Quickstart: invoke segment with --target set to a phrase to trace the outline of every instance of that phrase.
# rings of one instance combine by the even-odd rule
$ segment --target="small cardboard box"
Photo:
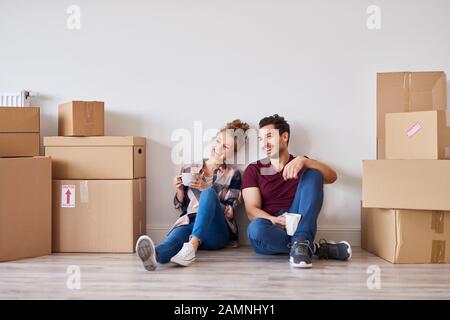
[[[33,158],[0,158],[0,261],[8,261],[51,254],[51,213],[52,209],[51,192],[51,159],[47,157],[37,157]]]
[[[450,147],[450,129],[447,125],[447,111],[423,111],[421,112],[395,113],[386,114],[386,147],[385,151],[386,159],[448,159],[450,156],[447,148]]]
[[[450,250],[446,249],[448,241],[450,244],[450,212],[446,211],[432,211],[368,208],[362,208],[361,215],[361,247],[366,250],[392,263],[450,263]]]
[[[104,137],[44,137],[45,155],[52,157],[53,163],[53,179],[129,179],[142,178],[146,176],[146,139],[142,137],[118,137],[106,136]]]
[[[73,101],[59,105],[58,114],[58,136],[104,136],[104,102],[96,101]]]
[[[61,252],[133,253],[138,236],[146,233],[146,179],[136,179],[132,180],[53,180],[53,252]]]
[[[446,79],[446,74],[442,71],[434,72],[400,72],[378,73],[377,76],[377,159],[384,159],[385,137],[385,113],[391,113],[438,110],[445,110],[447,106]]]
[[[40,121],[40,109],[37,107],[0,107],[0,157],[26,157],[39,156],[40,152],[40,137],[39,133]]]
[[[446,210],[450,211],[450,198],[449,194],[450,186],[450,160],[364,160],[363,165],[362,192],[363,202],[363,207],[372,208],[431,210]]]

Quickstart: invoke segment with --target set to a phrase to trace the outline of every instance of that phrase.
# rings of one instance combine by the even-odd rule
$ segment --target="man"
[[[323,203],[323,183],[332,184],[337,178],[335,171],[328,166],[318,161],[310,159],[305,156],[294,157],[289,152],[288,147],[290,136],[290,126],[284,118],[276,114],[262,119],[259,123],[259,139],[260,145],[268,157],[251,164],[244,170],[242,189],[247,215],[251,222],[247,230],[248,236],[256,253],[263,254],[270,254],[289,253],[291,266],[302,268],[312,268],[311,256],[315,254],[322,258],[349,260],[351,256],[351,247],[347,242],[343,241],[338,244],[321,240],[318,245],[313,243],[317,228],[317,219]],[[287,213],[300,213],[302,217],[293,236],[288,236],[285,229],[285,215]]]

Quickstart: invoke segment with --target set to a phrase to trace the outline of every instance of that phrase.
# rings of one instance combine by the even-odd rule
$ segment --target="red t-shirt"
[[[270,214],[275,216],[281,209],[289,209],[294,199],[296,190],[299,182],[299,178],[295,179],[284,180],[282,175],[283,171],[277,173],[272,167],[268,159],[263,159],[249,165],[244,171],[242,185],[242,189],[253,187],[258,187],[260,190],[262,201],[262,205],[261,209]],[[294,159],[294,155],[290,155],[288,163]],[[299,172],[298,177],[301,177],[301,172]]]

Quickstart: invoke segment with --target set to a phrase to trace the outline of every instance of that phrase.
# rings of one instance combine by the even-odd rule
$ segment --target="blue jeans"
[[[296,231],[292,237],[287,234],[285,229],[282,229],[273,224],[270,220],[262,218],[257,218],[250,223],[247,230],[247,234],[256,253],[263,254],[270,254],[289,253],[288,244],[296,240],[308,240],[312,248],[317,228],[317,219],[323,203],[323,176],[318,170],[312,169],[306,169],[303,173],[299,182],[293,202],[288,210],[281,210],[278,215],[282,214],[286,212],[302,214],[302,218],[297,227]]]
[[[202,191],[199,200],[199,208],[194,221],[186,225],[179,226],[170,231],[164,242],[156,246],[156,258],[159,263],[167,263],[175,255],[180,251],[184,243],[189,241],[191,236],[194,236],[200,240],[200,244],[199,249],[208,250],[217,250],[225,247],[230,239],[230,231],[224,215],[224,211],[216,193],[214,189],[210,188]]]

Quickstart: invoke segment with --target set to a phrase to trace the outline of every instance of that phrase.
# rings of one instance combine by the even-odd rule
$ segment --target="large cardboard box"
[[[39,131],[40,123],[40,109],[37,107],[0,107],[0,157],[24,157],[39,156],[40,150],[39,151],[40,141]]]
[[[450,212],[446,211],[429,211],[411,210],[368,208],[362,208],[361,217],[361,244],[362,248],[392,263],[450,263],[450,251],[447,243],[450,243]]]
[[[385,141],[385,114],[389,113],[438,110],[445,110],[447,106],[446,83],[446,77],[445,73],[441,71],[435,72],[401,72],[377,73],[377,159],[384,159]]]
[[[104,136],[104,102],[96,101],[72,101],[70,102],[59,105],[58,116],[58,135],[63,136]]]
[[[132,180],[53,180],[53,252],[92,252],[133,253],[137,238],[146,232],[146,179],[136,179]]]
[[[51,197],[51,159],[47,157],[37,157],[33,158],[0,158],[0,261],[8,261],[51,254],[51,208],[52,204]]]
[[[106,137],[44,137],[45,155],[52,157],[53,163],[53,179],[127,179],[142,178],[146,176],[146,139],[142,137]]]
[[[450,144],[450,129],[447,125],[447,111],[428,111],[401,113],[392,113],[386,114],[386,159],[446,159],[450,158],[449,150]]]
[[[363,165],[362,194],[363,200],[363,207],[397,209],[438,210],[450,210],[450,198],[449,194],[450,186],[450,160],[364,160]]]

